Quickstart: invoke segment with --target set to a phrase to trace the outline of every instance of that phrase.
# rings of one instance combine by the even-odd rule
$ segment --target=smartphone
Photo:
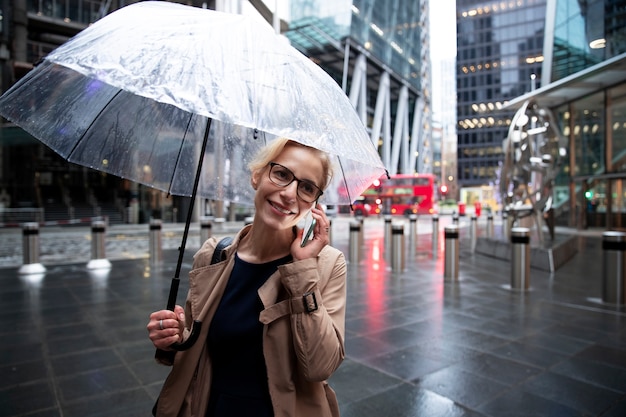
[[[316,224],[316,220],[312,217],[311,213],[309,212],[305,218],[304,228],[304,232],[302,237],[301,246],[302,247],[304,247],[308,242],[312,236],[313,232],[313,230]]]

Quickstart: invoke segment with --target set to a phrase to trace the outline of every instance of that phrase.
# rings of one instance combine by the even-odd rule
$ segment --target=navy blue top
[[[273,417],[273,410],[269,393],[262,341],[263,325],[258,319],[263,307],[257,291],[276,270],[278,266],[291,260],[290,256],[263,264],[253,264],[243,261],[235,254],[234,267],[224,293],[209,328],[207,344],[212,363],[212,380],[207,417]]]

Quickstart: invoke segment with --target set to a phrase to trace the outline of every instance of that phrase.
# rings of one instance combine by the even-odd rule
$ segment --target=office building
[[[610,0],[584,2],[560,0],[521,0],[514,2],[487,1],[483,2],[458,0],[457,4],[458,52],[457,72],[458,104],[458,176],[461,187],[497,182],[499,165],[502,160],[502,142],[507,136],[513,115],[527,101],[532,100],[555,114],[559,130],[567,140],[567,155],[560,167],[554,190],[554,207],[557,211],[557,223],[578,226],[623,227],[622,212],[625,200],[622,189],[623,165],[621,158],[624,147],[622,91],[625,77],[623,55],[626,50],[626,2]]]
[[[555,186],[555,204],[558,223],[580,227],[601,227],[609,229],[621,229],[626,227],[626,197],[624,190],[626,175],[626,94],[626,2],[613,0],[585,2],[558,0],[547,1],[543,68],[540,88],[509,101],[506,108],[517,111],[526,103],[531,101],[553,113],[567,144],[567,155],[562,162]]]
[[[457,0],[457,63],[458,171],[457,178],[460,187],[467,187],[494,184],[502,158],[502,143],[508,132],[512,111],[501,109],[505,102],[540,86],[542,66],[546,0],[491,1]]]

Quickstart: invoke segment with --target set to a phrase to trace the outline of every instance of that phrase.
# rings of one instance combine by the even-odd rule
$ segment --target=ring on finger
[[[159,322],[160,331],[161,330],[165,329],[164,328],[163,326],[163,322],[162,318]]]

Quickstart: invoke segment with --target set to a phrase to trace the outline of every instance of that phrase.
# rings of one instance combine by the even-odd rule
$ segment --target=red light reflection
[[[386,281],[388,277],[388,265],[383,255],[384,247],[384,242],[382,237],[373,237],[366,240],[364,253],[367,260],[364,270],[364,277],[366,288],[367,313],[368,329],[373,332],[380,330],[384,330],[385,327],[382,320],[377,319],[386,308],[387,300],[387,288]]]

